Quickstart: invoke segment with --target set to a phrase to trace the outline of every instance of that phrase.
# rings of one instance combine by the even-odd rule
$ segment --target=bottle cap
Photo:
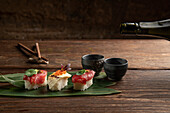
[[[123,34],[133,34],[138,32],[139,30],[139,24],[137,23],[122,23],[120,26],[120,33]]]

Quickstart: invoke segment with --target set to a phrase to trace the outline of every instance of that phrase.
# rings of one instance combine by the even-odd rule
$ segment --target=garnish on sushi
[[[40,87],[48,85],[47,84],[47,71],[43,70],[32,69],[28,69],[25,73],[24,77],[23,78],[23,79],[25,83],[25,89],[31,90],[32,89],[36,89]]]
[[[62,64],[61,70],[58,70],[50,75],[48,78],[48,82],[49,88],[51,91],[58,91],[62,89],[66,86],[67,86],[68,82],[68,78],[72,77],[71,76],[68,72],[67,74],[67,70],[71,70],[72,69],[68,67],[70,67],[70,64],[66,65],[65,68]]]
[[[73,74],[72,81],[74,84],[74,85],[73,89],[76,90],[82,90],[83,91],[89,88],[93,83],[93,78],[95,74],[96,73],[92,70],[87,70],[83,69],[79,71],[74,75]]]

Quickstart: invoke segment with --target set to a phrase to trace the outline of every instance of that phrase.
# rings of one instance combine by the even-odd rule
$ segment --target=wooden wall
[[[170,18],[170,0],[14,0],[0,0],[0,39],[27,39],[25,40],[34,39],[42,39],[40,40],[47,39],[93,39],[116,38],[121,38],[119,31],[119,26],[121,22],[131,22],[136,21],[134,22],[145,21],[152,21],[165,19]]]

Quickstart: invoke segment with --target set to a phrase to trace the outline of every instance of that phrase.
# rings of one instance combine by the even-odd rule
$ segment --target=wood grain
[[[61,63],[62,64],[66,64],[71,63],[71,67],[74,69],[80,69],[81,67],[81,57],[86,54],[101,54],[105,56],[105,58],[116,57],[124,58],[128,60],[129,64],[129,69],[170,69],[170,45],[169,41],[165,40],[157,39],[159,40],[151,40],[153,39],[147,40],[136,40],[138,39],[128,40],[114,39],[112,40],[55,40],[49,41],[45,40],[39,41],[31,41],[9,40],[1,40],[0,43],[0,49],[1,47],[0,54],[0,68],[7,69],[11,68],[13,69],[24,68],[22,69],[33,68],[46,68],[53,69],[60,68]],[[19,41],[30,48],[37,42],[40,44],[40,48],[42,56],[46,57],[49,59],[50,63],[49,65],[34,65],[27,63],[28,58],[25,56],[15,47]]]
[[[5,97],[0,96],[0,112],[2,113],[21,112],[30,113],[37,112],[35,113],[50,112],[86,112],[93,112],[100,113],[100,112],[104,113],[106,112],[111,113],[115,112],[116,113],[168,113],[170,110],[170,88],[169,84],[170,76],[169,77],[170,70],[128,70],[127,73],[124,78],[120,81],[119,81],[117,85],[110,87],[122,91],[122,93],[113,95],[101,96],[85,96],[65,97],[43,98],[27,98]],[[4,85],[1,82],[0,86]]]
[[[21,98],[0,96],[0,113],[15,113],[22,112],[26,113],[59,112],[79,112],[89,112],[104,113],[106,112],[111,113],[115,112],[116,113],[169,113],[170,109],[170,88],[169,84],[170,76],[169,77],[170,69],[170,55],[169,42],[165,40],[157,39],[159,40],[127,40],[116,39],[112,40],[54,40],[48,41],[44,40],[40,41],[34,40],[35,41],[24,40],[0,40],[0,73],[4,74],[11,73],[23,72],[29,68],[35,68],[44,69],[48,71],[54,71],[58,68],[60,68],[60,63],[64,64],[71,63],[73,69],[81,69],[81,57],[85,54],[101,54],[105,56],[105,58],[114,57],[119,57],[127,59],[129,63],[129,69],[126,74],[124,78],[115,85],[110,87],[122,91],[122,93],[113,95],[99,96],[85,96],[63,97],[41,98]],[[47,57],[50,61],[50,65],[34,65],[26,63],[28,57],[24,56],[15,46],[20,42],[26,45],[30,48],[37,42],[39,43],[42,56]],[[0,86],[9,85],[8,83],[0,83]]]

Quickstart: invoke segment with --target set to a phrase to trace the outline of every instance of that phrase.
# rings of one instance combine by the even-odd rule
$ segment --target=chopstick
[[[27,47],[21,43],[18,43],[18,46],[22,47],[23,49],[32,54],[38,57],[38,54]],[[48,61],[48,59],[42,56],[41,57],[41,58],[47,61]]]
[[[21,52],[21,53],[27,57],[31,57],[31,55],[26,53],[23,49],[18,46],[16,46],[18,50],[19,49]]]
[[[38,58],[41,59],[40,48],[39,50],[39,45],[40,44],[36,43],[36,49],[38,54]]]

